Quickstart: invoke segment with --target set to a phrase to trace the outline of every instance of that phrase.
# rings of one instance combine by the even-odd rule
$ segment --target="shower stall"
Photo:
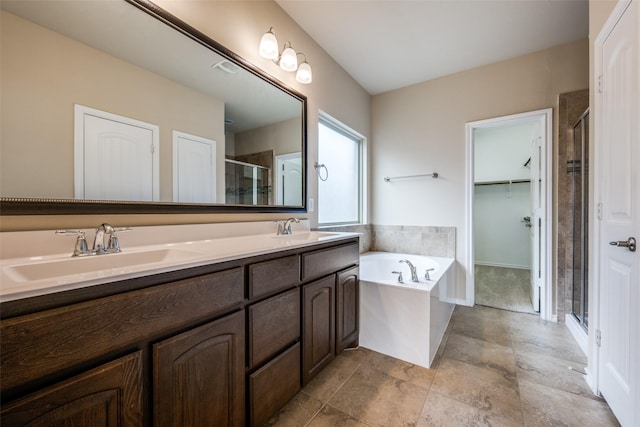
[[[572,289],[571,293],[572,305],[571,313],[586,331],[588,327],[588,222],[589,190],[588,167],[589,166],[588,131],[589,110],[587,109],[573,126],[573,154],[567,162],[567,171],[570,176],[571,184],[572,221],[573,250],[572,269]]]
[[[255,164],[229,159],[225,159],[225,187],[226,197],[225,199],[227,204],[253,205],[268,205],[272,203],[272,196],[271,169],[267,167]]]

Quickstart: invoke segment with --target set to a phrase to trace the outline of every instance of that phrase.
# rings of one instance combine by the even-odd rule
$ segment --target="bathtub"
[[[369,252],[361,255],[360,262],[360,345],[379,352],[414,364],[429,368],[436,354],[445,332],[455,305],[446,301],[447,287],[455,283],[455,272],[454,259],[383,252]],[[419,283],[412,282],[408,264],[398,262],[406,258],[416,267],[419,278]],[[403,283],[398,283],[398,275],[392,271],[403,271]],[[434,269],[429,272],[430,280],[424,278],[426,269]]]

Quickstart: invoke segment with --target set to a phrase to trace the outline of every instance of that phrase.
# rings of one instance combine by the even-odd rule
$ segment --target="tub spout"
[[[405,259],[404,260],[400,260],[399,263],[405,263],[409,266],[411,274],[411,281],[414,282],[419,282],[419,281],[417,273],[416,268],[409,260]]]

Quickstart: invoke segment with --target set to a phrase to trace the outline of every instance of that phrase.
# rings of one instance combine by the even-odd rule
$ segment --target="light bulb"
[[[282,70],[287,71],[295,71],[297,68],[297,56],[293,48],[289,47],[283,51],[280,61],[280,66]]]
[[[308,84],[312,82],[312,71],[310,65],[305,61],[305,62],[301,63],[297,71],[296,76],[296,80],[300,83],[304,84]]]
[[[271,29],[263,35],[260,43],[259,50],[260,55],[265,58],[275,60],[278,56],[278,43],[276,38],[274,34]]]

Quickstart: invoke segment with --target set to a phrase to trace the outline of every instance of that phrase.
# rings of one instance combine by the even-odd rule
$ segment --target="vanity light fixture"
[[[286,41],[280,54],[278,44],[273,27],[271,27],[267,32],[263,34],[259,47],[259,53],[263,58],[270,59],[279,64],[281,69],[285,71],[296,71],[296,79],[299,83],[308,84],[312,82],[312,71],[305,54],[295,51],[292,46],[291,42]],[[304,58],[303,62],[298,65],[297,55],[302,55]]]

